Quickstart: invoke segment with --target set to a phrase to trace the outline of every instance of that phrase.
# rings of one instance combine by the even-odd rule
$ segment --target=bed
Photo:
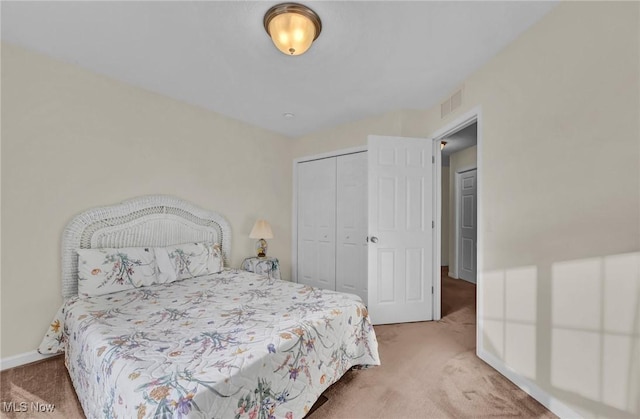
[[[376,337],[365,307],[358,296],[314,288],[229,268],[231,227],[220,214],[204,210],[177,198],[157,195],[133,199],[113,206],[91,209],[75,217],[65,229],[62,242],[63,305],[56,315],[39,349],[43,353],[65,352],[65,362],[86,417],[143,418],[149,417],[208,418],[300,418],[306,415],[321,393],[351,368],[380,365]],[[207,258],[206,264],[188,263],[168,265],[165,254],[184,256],[186,246],[197,246]],[[172,267],[172,277],[168,280],[162,275]],[[92,263],[98,253],[106,262]],[[113,252],[128,259],[113,260]],[[142,271],[156,273],[140,277]],[[91,275],[102,278],[96,283]]]

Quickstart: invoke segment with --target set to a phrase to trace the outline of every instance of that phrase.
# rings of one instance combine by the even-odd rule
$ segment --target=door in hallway
[[[477,258],[476,253],[477,229],[477,170],[473,169],[459,174],[458,179],[459,221],[458,222],[459,227],[458,254],[458,275],[460,278],[476,284]]]

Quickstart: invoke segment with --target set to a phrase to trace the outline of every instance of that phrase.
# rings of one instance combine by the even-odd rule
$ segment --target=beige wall
[[[330,129],[321,131],[307,135],[296,140],[292,145],[294,157],[304,157],[353,147],[366,146],[368,135],[396,136],[403,135],[403,120],[404,116],[402,111],[388,113],[370,118],[340,125]]]
[[[455,243],[456,225],[455,221],[456,185],[456,172],[474,167],[477,167],[477,146],[473,146],[457,152],[450,156],[449,179],[449,191],[448,195],[449,203],[449,216],[448,247],[443,249],[448,249],[448,259],[451,265],[449,269],[454,272],[455,277],[458,277],[457,267],[453,266],[455,263]]]
[[[34,350],[39,344],[55,312],[62,302],[60,279],[60,242],[63,227],[75,214],[92,207],[112,204],[140,195],[160,193],[180,197],[204,208],[217,210],[229,220],[232,227],[232,266],[239,266],[243,258],[254,254],[254,241],[248,235],[256,218],[265,217],[273,227],[275,238],[269,241],[269,253],[281,259],[283,277],[290,279],[291,217],[291,140],[228,118],[123,84],[19,48],[2,44],[2,262],[2,358]]]

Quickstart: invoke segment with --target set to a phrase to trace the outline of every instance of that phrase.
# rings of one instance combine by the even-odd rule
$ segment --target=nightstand
[[[260,274],[268,276],[270,278],[281,279],[280,273],[279,262],[277,258],[273,257],[250,257],[243,260],[241,267],[243,270]]]

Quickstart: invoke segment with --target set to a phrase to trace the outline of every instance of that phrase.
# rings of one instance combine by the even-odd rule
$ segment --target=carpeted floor
[[[382,365],[371,369],[350,371],[324,393],[328,400],[309,415],[309,419],[342,418],[461,418],[496,417],[556,418],[551,412],[481,360],[475,356],[476,310],[475,285],[446,276],[447,272],[443,270],[442,283],[442,321],[375,326]]]
[[[41,361],[0,372],[0,418],[15,418],[19,419],[44,418],[85,418],[64,364],[64,356],[60,355]],[[51,404],[55,406],[52,413],[41,413],[32,408],[32,403],[36,403],[46,407]],[[6,406],[12,404],[10,408]]]
[[[442,290],[442,321],[375,326],[382,365],[371,369],[348,371],[342,379],[327,390],[307,417],[311,419],[340,418],[461,418],[496,417],[555,418],[553,414],[497,372],[475,356],[475,286],[464,281],[448,278],[443,271]],[[64,365],[63,357],[56,357],[0,373],[0,402],[23,401],[55,404],[54,414],[8,412],[0,407],[0,418],[84,418]]]

